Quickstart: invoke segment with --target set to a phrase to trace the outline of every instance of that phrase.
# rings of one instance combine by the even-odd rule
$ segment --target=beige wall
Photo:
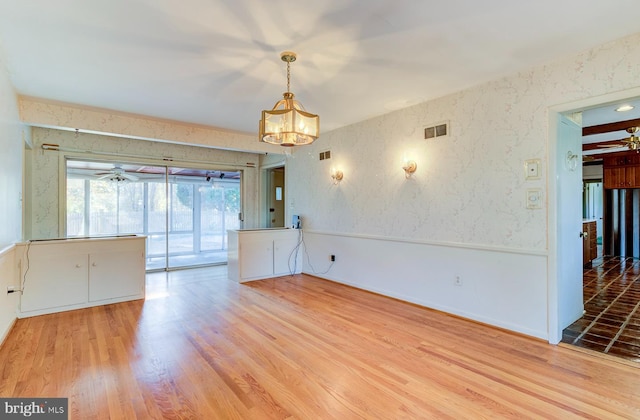
[[[15,320],[15,310],[17,305],[19,293],[6,294],[7,286],[17,286],[13,261],[14,255],[12,245],[21,239],[22,211],[22,184],[23,162],[22,157],[24,149],[22,135],[22,131],[19,121],[16,95],[11,85],[2,57],[0,59],[0,203],[0,344]]]
[[[556,153],[556,135],[550,124],[555,108],[570,103],[640,87],[640,33],[564,59],[412,107],[326,133],[309,148],[295,150],[287,165],[288,211],[303,216],[305,228],[305,272],[321,272],[322,277],[556,342],[559,338],[558,309],[576,296],[561,296],[557,287],[555,233],[555,178],[549,178],[550,157]],[[448,137],[424,140],[423,128],[445,121],[451,123]],[[543,192],[543,209],[526,209],[526,191],[532,187]],[[524,161],[539,158],[541,178],[536,180],[525,180]],[[417,172],[407,180],[401,168],[404,154],[418,163]],[[329,175],[331,166],[343,170],[344,178],[339,185],[333,185]],[[318,161],[318,152],[331,149],[331,160]],[[328,255],[336,254],[336,264],[329,266]]]
[[[0,223],[0,249],[20,239],[21,233],[21,218],[22,206],[21,202],[22,196],[22,156],[24,147],[23,140],[22,127],[19,120],[16,95],[11,85],[1,57],[0,58],[0,151],[0,209],[2,217],[2,223]]]
[[[547,249],[547,212],[543,210],[528,210],[525,205],[526,189],[541,188],[546,195],[547,173],[549,107],[559,104],[640,86],[640,33],[565,59],[432,101],[326,133],[309,148],[296,150],[287,167],[289,195],[295,202],[292,210],[304,216],[307,228],[327,232],[374,235],[449,243],[458,243],[526,250],[543,251]],[[442,121],[450,122],[450,136],[424,141],[423,128]],[[541,159],[541,179],[533,181],[525,180],[523,165],[527,159]],[[416,160],[418,168],[412,179],[405,179],[401,166],[404,154]],[[339,186],[332,185],[329,175],[331,165],[344,169],[344,179]],[[318,152],[329,148],[333,154],[330,160],[318,161]]]

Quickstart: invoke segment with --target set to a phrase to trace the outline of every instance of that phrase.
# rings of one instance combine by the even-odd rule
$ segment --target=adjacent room
[[[638,132],[640,123],[640,101],[636,98],[630,98],[621,103],[588,109],[581,113],[582,128],[583,230],[583,297],[585,309],[584,315],[564,330],[562,342],[637,362],[640,357],[640,330],[636,326],[637,311],[640,306],[640,286],[637,282],[640,259],[639,189],[640,163]]]
[[[586,4],[579,0],[530,2],[457,0],[445,4],[351,0],[305,3],[274,0],[151,2],[140,0],[82,0],[18,2],[0,1],[0,312],[0,417],[40,409],[71,419],[516,418],[640,418],[640,140],[640,60],[639,3],[625,0]]]

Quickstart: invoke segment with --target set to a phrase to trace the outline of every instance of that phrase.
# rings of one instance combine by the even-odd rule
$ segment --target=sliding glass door
[[[239,215],[241,211],[240,182],[240,172],[172,167],[159,167],[121,163],[67,160],[67,237],[137,234],[147,235],[147,270],[153,270],[226,263],[227,229],[240,229]]]
[[[184,173],[190,173],[191,169],[171,167],[168,185],[169,191],[169,236],[168,240],[169,258],[169,267],[178,267],[195,265],[204,258],[210,263],[226,262],[227,236],[227,229],[236,229],[240,227],[238,215],[240,211],[240,186],[238,173],[218,171],[207,171],[204,177],[196,178]]]

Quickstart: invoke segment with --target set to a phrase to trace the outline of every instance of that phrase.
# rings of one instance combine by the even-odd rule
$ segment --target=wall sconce
[[[575,171],[577,167],[578,163],[578,155],[573,153],[572,151],[568,151],[566,157],[565,162],[565,166],[567,170],[571,171]]]
[[[417,163],[413,160],[409,160],[405,159],[403,163],[402,169],[405,171],[405,178],[410,178],[412,174],[416,171],[417,167]]]
[[[334,168],[331,168],[331,177],[333,181],[333,184],[336,185],[343,179],[343,172]]]

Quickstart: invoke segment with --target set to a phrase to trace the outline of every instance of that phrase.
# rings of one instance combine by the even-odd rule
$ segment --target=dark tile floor
[[[634,361],[640,363],[640,260],[631,258],[604,256],[594,260],[591,268],[585,268],[583,278],[585,315],[564,330],[562,342]]]

